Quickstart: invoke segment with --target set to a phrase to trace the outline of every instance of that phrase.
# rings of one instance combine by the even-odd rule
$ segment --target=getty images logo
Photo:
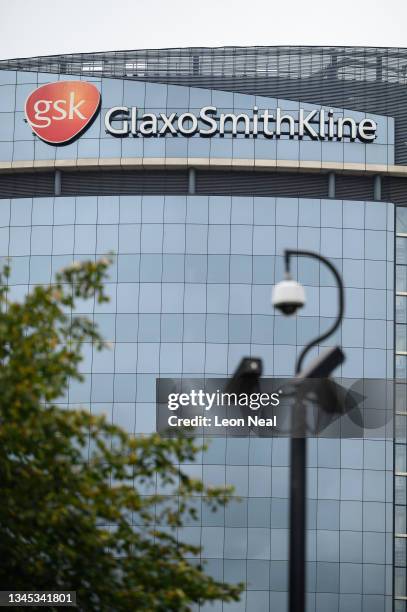
[[[30,94],[26,101],[25,108],[25,115],[34,133],[44,141],[51,144],[66,144],[80,134],[91,122],[100,105],[100,92],[94,85],[81,81],[62,81],[43,85]]]

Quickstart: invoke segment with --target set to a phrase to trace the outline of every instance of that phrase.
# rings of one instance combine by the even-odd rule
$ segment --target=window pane
[[[403,352],[407,351],[407,329],[406,325],[402,325],[398,324],[397,326],[396,324],[396,351],[399,352]]]
[[[397,207],[396,210],[396,231],[399,233],[407,233],[407,207]]]
[[[395,506],[395,532],[401,534],[407,533],[406,532],[407,527],[406,520],[406,510],[407,510],[405,506]]]
[[[402,323],[407,324],[407,298],[403,296],[396,296],[396,322],[398,323]]]
[[[398,355],[396,357],[396,378],[399,379],[406,379],[407,377],[407,365],[406,356],[402,356]]]
[[[407,238],[401,237],[400,237],[396,239],[396,260],[398,264],[407,264]]]
[[[401,292],[406,292],[407,290],[407,266],[403,266],[397,265],[396,268],[396,291]]]
[[[407,385],[400,382],[396,385],[395,393],[396,401],[396,410],[399,411],[406,411],[407,409]]]

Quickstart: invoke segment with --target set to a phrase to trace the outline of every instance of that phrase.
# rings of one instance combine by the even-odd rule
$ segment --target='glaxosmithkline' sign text
[[[208,137],[230,135],[234,137],[238,135],[248,138],[262,136],[266,138],[276,138],[285,137],[301,139],[306,138],[313,140],[374,142],[377,134],[377,124],[373,119],[364,118],[359,121],[349,116],[340,116],[331,109],[300,110],[288,112],[278,107],[275,111],[268,109],[263,110],[255,106],[248,112],[220,112],[216,106],[205,106],[195,112],[144,112],[135,106],[115,106],[105,111],[104,124],[107,133],[117,137],[134,136],[132,137],[191,136]],[[92,123],[96,117],[101,104],[100,92],[94,84],[83,81],[60,81],[40,86],[28,96],[25,106],[26,119],[35,134],[47,143],[55,145],[67,144],[82,134]]]
[[[177,113],[141,113],[137,107],[115,106],[106,112],[104,121],[106,132],[116,136],[152,137],[174,135],[209,137],[228,134],[235,136],[240,133],[246,137],[255,137],[262,135],[267,138],[278,138],[284,135],[294,138],[308,137],[314,140],[358,140],[365,143],[373,142],[376,138],[377,124],[373,119],[365,118],[358,122],[352,117],[337,117],[333,110],[316,110],[306,111],[300,108],[297,117],[277,107],[275,113],[268,110],[260,110],[255,105],[250,113],[218,113],[217,106],[206,106],[201,108],[198,113],[191,112]]]

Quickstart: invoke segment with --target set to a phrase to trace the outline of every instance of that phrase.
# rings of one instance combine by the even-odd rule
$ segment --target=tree
[[[187,557],[199,557],[199,548],[177,540],[177,530],[188,516],[196,517],[193,500],[202,496],[213,509],[227,502],[231,490],[207,488],[181,471],[179,465],[193,460],[199,449],[192,438],[182,437],[167,439],[159,436],[133,437],[104,419],[83,410],[65,410],[57,400],[66,394],[70,379],[80,380],[81,343],[91,341],[98,350],[104,349],[104,342],[92,322],[75,314],[75,304],[82,299],[95,299],[100,303],[107,301],[103,288],[109,260],[72,265],[57,275],[54,284],[35,287],[21,303],[8,300],[8,267],[4,268],[0,281],[0,475],[2,498],[0,509],[0,586],[2,590],[76,590],[79,608],[88,611],[187,611],[195,603],[238,600],[242,587],[218,582],[204,573],[204,568]],[[157,478],[172,495],[159,495],[153,486]],[[151,488],[151,495],[141,494],[147,485]]]

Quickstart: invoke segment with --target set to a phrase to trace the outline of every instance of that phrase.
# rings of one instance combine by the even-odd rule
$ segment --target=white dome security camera
[[[297,310],[305,305],[306,299],[304,287],[296,281],[292,279],[287,279],[280,282],[273,288],[271,301],[273,306],[279,310],[285,315],[293,315]]]

